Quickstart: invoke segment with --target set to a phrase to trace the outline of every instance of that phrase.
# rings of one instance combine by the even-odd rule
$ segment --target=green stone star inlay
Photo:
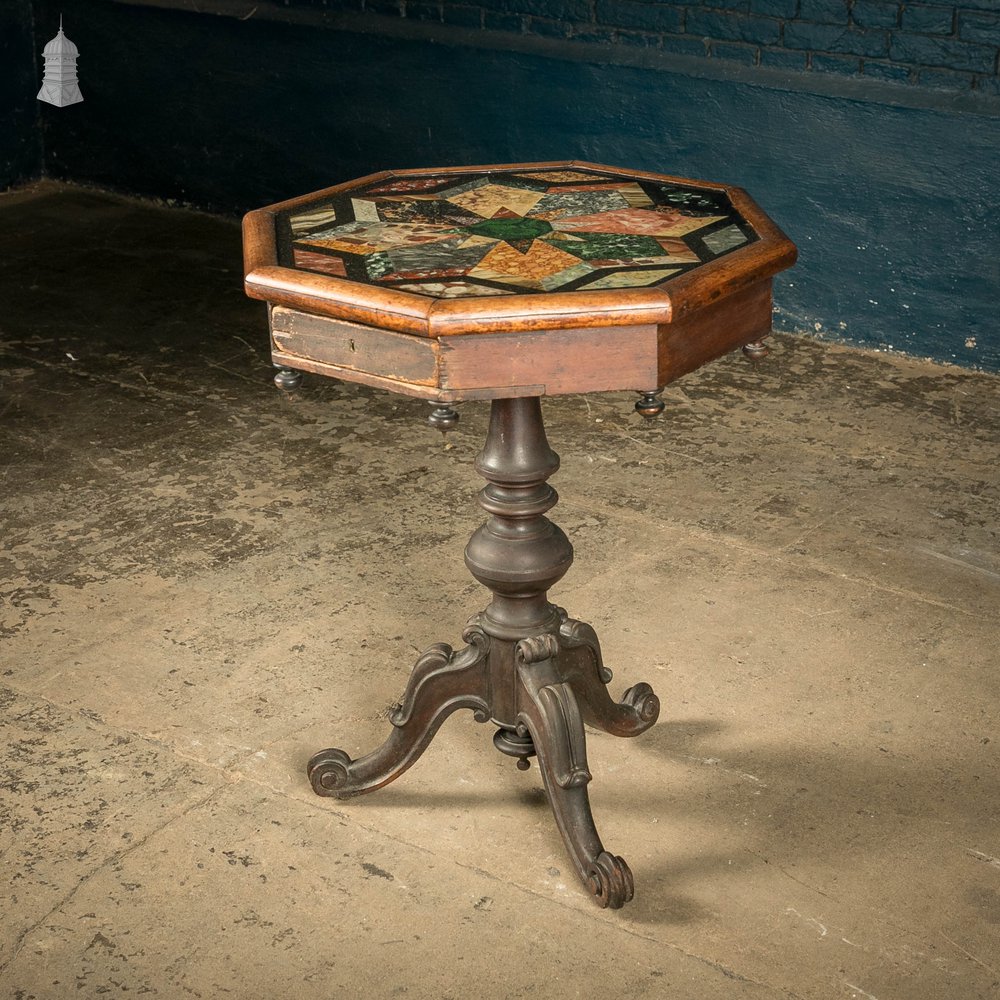
[[[562,233],[555,238],[563,237],[558,245],[572,254],[585,260],[600,259],[624,259],[662,256],[665,252],[661,246],[654,238],[642,235],[583,233],[577,235],[576,241],[566,241]]]
[[[520,240],[530,240],[546,235],[552,231],[552,226],[545,220],[520,217],[489,219],[471,226],[463,227],[461,231],[471,234],[492,238],[503,241]]]

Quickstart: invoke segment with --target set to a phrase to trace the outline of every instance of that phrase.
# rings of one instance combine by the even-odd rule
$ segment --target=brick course
[[[851,13],[852,22],[858,27],[867,28],[895,28],[899,25],[900,13],[900,4],[896,2],[884,2],[884,0],[855,0]]]
[[[656,3],[643,2],[643,0],[596,0],[596,22],[603,24],[663,33],[679,32],[683,30],[684,8]]]
[[[359,10],[376,14],[566,39],[566,43],[641,46],[681,55],[803,73],[856,76],[937,90],[1000,96],[1000,0],[632,0],[439,0],[272,0],[296,5]]]
[[[750,12],[756,14],[784,19],[794,18],[797,14],[798,8],[798,0],[750,0]]]
[[[850,8],[848,0],[800,0],[798,20],[809,21],[846,26],[849,20]]]
[[[796,21],[786,23],[784,31],[784,45],[789,48],[805,49],[817,53],[855,54],[861,56],[877,57],[888,55],[889,37],[886,32],[863,29],[842,28],[837,26]]]
[[[686,19],[686,30],[688,34],[714,39],[750,42],[762,45],[773,45],[779,43],[781,32],[781,22],[776,19],[749,15],[745,16],[706,10],[689,10]]]
[[[893,60],[923,67],[962,70],[987,74],[996,71],[997,51],[995,47],[930,36],[898,34],[893,38],[890,54]]]
[[[959,35],[962,40],[978,42],[995,46],[1000,46],[1000,11],[994,14],[970,12],[964,12],[959,15]]]
[[[902,29],[906,32],[926,33],[948,35],[953,34],[955,11],[952,7],[938,5],[906,4],[902,13]]]
[[[860,59],[851,57],[827,55],[823,54],[813,54],[810,58],[810,69],[817,71],[838,73],[842,75],[859,75],[862,70],[862,64]]]

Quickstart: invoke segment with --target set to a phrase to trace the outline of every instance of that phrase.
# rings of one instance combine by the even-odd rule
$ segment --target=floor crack
[[[50,910],[23,931],[17,938],[11,955],[6,961],[0,962],[0,974],[4,973],[16,960],[22,951],[29,937],[65,906],[91,881],[111,866],[123,860],[137,850],[143,847],[154,837],[193,811],[207,804],[225,789],[226,785],[218,785],[207,795],[192,803],[157,826],[143,837],[132,843],[126,848],[113,852],[91,871],[79,878],[76,882]]]

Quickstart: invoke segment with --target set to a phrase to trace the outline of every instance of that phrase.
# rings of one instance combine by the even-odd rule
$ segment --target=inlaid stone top
[[[795,246],[743,189],[719,183],[571,160],[567,161],[384,171],[254,210],[243,219],[246,294],[282,309],[430,339],[542,331],[658,327],[662,353],[668,324],[685,345],[675,362],[693,363],[693,333],[683,334],[696,314],[711,325],[707,309],[738,311],[739,296],[753,287],[762,304],[770,295],[770,277],[795,261]],[[345,332],[348,349],[359,340]],[[272,322],[284,322],[283,314],[272,314]]]
[[[358,182],[295,204],[277,215],[277,263],[284,267],[437,299],[647,288],[664,283],[757,241],[759,236],[722,190],[596,169],[530,167],[416,176],[412,174]]]

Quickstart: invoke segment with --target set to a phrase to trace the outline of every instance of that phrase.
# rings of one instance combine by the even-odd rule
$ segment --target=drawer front
[[[271,312],[271,332],[275,353],[390,379],[426,385],[436,385],[438,369],[436,342],[430,339],[303,313],[283,307],[274,307]]]

